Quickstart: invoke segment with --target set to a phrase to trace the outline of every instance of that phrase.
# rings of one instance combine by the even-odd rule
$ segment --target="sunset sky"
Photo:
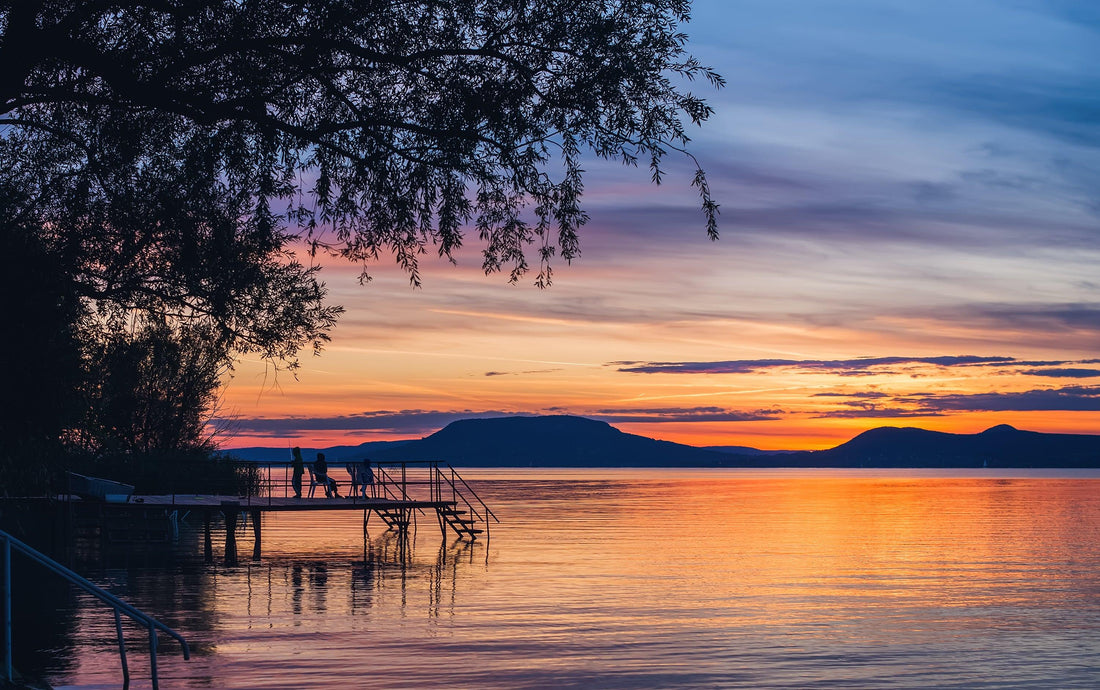
[[[236,368],[219,414],[233,429],[224,446],[320,446],[426,436],[454,419],[511,414],[576,414],[607,421],[622,430],[694,445],[748,445],[769,449],[828,448],[876,425],[911,426],[970,433],[1001,423],[1038,431],[1100,433],[1100,4],[1089,0],[974,0],[966,3],[887,0],[696,0],[689,33],[692,52],[729,80],[723,91],[693,85],[717,110],[690,147],[706,170],[721,208],[721,241],[708,242],[687,162],[673,159],[664,185],[650,184],[648,171],[592,160],[587,167],[582,257],[571,266],[557,265],[550,290],[482,274],[476,233],[455,265],[426,261],[420,290],[389,262],[370,267],[373,283],[358,285],[359,268],[321,259],[332,300],[348,309],[320,358],[304,352],[298,378],[247,359]]]

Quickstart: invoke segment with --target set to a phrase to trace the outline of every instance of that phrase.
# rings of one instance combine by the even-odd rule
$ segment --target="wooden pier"
[[[470,541],[489,534],[489,523],[500,521],[454,469],[444,463],[432,462],[416,463],[374,464],[373,483],[341,498],[327,498],[320,484],[306,481],[300,498],[293,496],[289,470],[282,464],[262,466],[265,474],[255,491],[245,495],[191,494],[131,495],[123,502],[98,502],[81,500],[73,496],[64,497],[82,517],[81,524],[98,530],[104,543],[165,541],[168,533],[176,532],[180,514],[202,515],[204,528],[204,555],[207,561],[213,561],[213,522],[219,512],[224,518],[225,540],[225,561],[231,565],[237,562],[237,526],[242,514],[248,514],[254,533],[252,560],[259,560],[262,552],[262,515],[267,512],[335,511],[363,511],[364,534],[371,513],[375,513],[388,528],[406,534],[418,513],[426,516],[434,512],[444,538],[450,532]],[[352,472],[341,488],[351,489]],[[313,497],[319,487],[323,496]]]

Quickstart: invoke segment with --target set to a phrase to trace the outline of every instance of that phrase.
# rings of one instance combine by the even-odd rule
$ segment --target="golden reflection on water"
[[[364,539],[362,512],[275,514],[264,517],[263,561],[231,567],[198,563],[140,566],[101,573],[127,595],[195,640],[196,659],[185,663],[166,648],[161,667],[165,687],[609,687],[806,687],[820,684],[859,687],[1094,687],[1100,680],[1096,665],[1100,624],[1100,480],[1095,472],[1052,477],[932,472],[706,471],[487,471],[465,473],[502,521],[486,544],[443,541],[433,515],[421,516],[414,536],[404,542],[372,516]],[[58,681],[109,682],[119,677],[109,617],[83,604],[78,610],[72,668],[57,671]],[[202,556],[186,533],[180,551]],[[249,527],[239,536],[242,554],[248,554]]]

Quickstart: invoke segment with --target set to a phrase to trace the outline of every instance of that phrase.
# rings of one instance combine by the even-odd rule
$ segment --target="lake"
[[[162,688],[464,687],[469,688],[605,687],[884,688],[1093,688],[1100,685],[1100,471],[736,470],[569,470],[467,470],[463,473],[501,519],[486,543],[442,542],[434,516],[421,517],[415,535],[405,544],[372,516],[364,541],[361,513],[272,514],[264,518],[264,560],[232,567],[202,563],[201,522],[185,526],[171,559],[119,553],[98,566],[82,565],[81,572],[180,631],[192,643],[193,659],[184,662],[175,643],[162,637],[160,672]],[[111,612],[81,595],[64,595],[47,614],[53,630],[24,661],[56,686],[119,687],[121,677]],[[133,687],[150,687],[143,631],[127,626]],[[251,529],[240,535],[241,555],[249,554]]]

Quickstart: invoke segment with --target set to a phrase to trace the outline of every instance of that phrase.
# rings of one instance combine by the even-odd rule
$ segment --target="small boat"
[[[87,476],[75,473],[69,471],[68,475],[69,485],[69,493],[87,500],[97,500],[112,503],[127,503],[134,490],[134,486],[107,479]]]

